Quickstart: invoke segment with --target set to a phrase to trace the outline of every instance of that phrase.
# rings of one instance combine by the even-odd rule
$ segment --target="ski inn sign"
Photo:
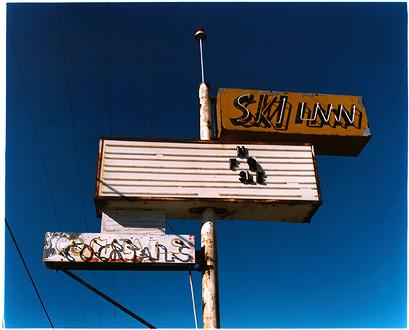
[[[316,152],[320,154],[343,155],[357,155],[369,140],[370,134],[366,113],[362,98],[358,96],[352,96],[270,91],[235,89],[227,89],[223,88],[218,90],[217,99],[217,135],[220,140],[232,140],[239,136],[243,139],[261,141],[279,141],[308,142],[314,144]]]

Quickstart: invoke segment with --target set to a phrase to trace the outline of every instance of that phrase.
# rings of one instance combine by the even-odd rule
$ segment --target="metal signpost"
[[[202,270],[202,315],[204,328],[220,328],[219,290],[218,289],[218,271],[217,248],[216,225],[216,213],[214,208],[203,207],[201,217],[201,246],[203,259]],[[196,32],[195,39],[198,40],[200,46],[201,74],[202,80],[199,88],[200,110],[200,140],[211,140],[212,134],[211,108],[209,92],[209,89],[205,82],[203,54],[203,41],[207,38],[203,29],[199,28]]]
[[[198,29],[194,37],[199,41],[202,79],[199,89],[200,111],[200,140],[184,141],[123,138],[100,138],[95,197],[96,212],[101,219],[101,233],[45,233],[44,262],[50,269],[62,269],[165,270],[192,270],[197,264],[202,274],[203,328],[220,328],[220,322],[217,269],[216,219],[254,220],[308,222],[321,204],[321,197],[315,160],[315,146],[321,154],[357,155],[370,137],[365,109],[361,97],[261,91],[257,90],[219,89],[216,110],[217,121],[216,138],[212,139],[212,121],[209,88],[204,79],[203,42],[207,37],[202,29]],[[201,258],[196,257],[194,235],[166,235],[165,222],[168,217],[182,219],[201,219]],[[138,319],[134,314],[94,288],[89,288],[130,315]],[[78,281],[74,274],[68,274]]]

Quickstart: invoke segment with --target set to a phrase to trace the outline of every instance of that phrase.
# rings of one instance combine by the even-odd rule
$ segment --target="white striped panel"
[[[311,146],[273,145],[261,145],[243,144],[249,150],[249,156],[255,158],[266,172],[266,185],[245,185],[239,181],[239,172],[249,170],[246,160],[237,157],[236,144],[189,143],[136,141],[123,141],[105,140],[103,154],[100,190],[100,196],[159,197],[215,198],[268,199],[319,201],[312,150]],[[240,162],[240,166],[235,172],[229,169],[229,158],[235,158]],[[257,173],[251,172],[255,181]]]
[[[239,146],[244,145],[241,143],[224,143],[188,142],[172,142],[150,141],[143,141],[121,140],[104,140],[104,147],[108,147],[112,146],[116,148],[121,147],[129,147],[134,148],[139,146],[142,147],[146,147],[149,143],[149,146],[154,147],[158,147],[162,149],[179,149],[177,150],[186,149],[214,149],[218,150],[223,149],[229,149],[234,150],[238,144]],[[282,145],[248,144],[244,144],[247,146],[253,150],[273,150],[277,151],[281,150],[290,151],[307,151],[307,152],[311,150],[311,146],[307,145]]]
[[[123,181],[124,184],[128,181],[137,181],[137,182],[146,180],[150,181],[169,182],[189,182],[193,183],[212,182],[232,182],[232,177],[236,178],[238,178],[238,171],[234,172],[229,170],[229,173],[217,175],[216,174],[200,173],[191,174],[171,172],[163,173],[157,173],[153,174],[149,172],[145,173],[140,171],[139,173],[143,174],[143,179],[135,179],[135,173],[123,172],[111,172],[106,171],[103,178],[105,182]],[[268,176],[266,182],[270,184],[296,183],[303,184],[316,184],[316,182],[313,171],[303,171],[303,175],[289,176],[290,172],[287,172],[282,175],[273,174],[273,170],[266,173]],[[167,174],[172,174],[172,177],[171,177]],[[282,178],[283,175],[287,177]]]

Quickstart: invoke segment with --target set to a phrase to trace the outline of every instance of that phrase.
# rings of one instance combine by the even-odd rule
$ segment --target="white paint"
[[[250,171],[246,159],[237,158],[237,144],[190,143],[104,140],[103,161],[100,174],[101,182],[98,192],[100,196],[157,197],[216,198],[265,199],[315,201],[319,200],[312,146],[297,146],[245,144],[251,157],[255,158],[262,167],[266,175],[266,185],[246,185],[239,181],[239,171]],[[234,171],[229,168],[229,161],[232,157],[239,161],[239,168]],[[255,180],[256,172],[250,172]]]
[[[148,180],[151,184],[154,181],[162,182],[165,184],[168,182],[183,182],[200,183],[204,185],[211,181],[221,183],[232,182],[232,176],[234,182],[237,177],[237,171],[226,170],[225,176],[221,170],[219,175],[208,173],[204,171],[193,173],[186,172],[182,173],[176,172],[174,168],[172,171],[166,171],[155,173],[156,174],[148,173],[144,173],[144,180]],[[282,184],[295,183],[299,184],[310,183],[315,185],[314,171],[297,171],[297,176],[294,175],[294,172],[286,171],[271,171],[269,176],[266,181],[270,184]],[[129,181],[133,181],[135,177],[135,174],[130,172],[110,172],[106,171],[103,179],[114,181],[118,181],[125,184]],[[171,178],[169,178],[169,174],[173,174]],[[237,179],[238,184],[241,184]]]
[[[102,213],[101,226],[101,233],[133,233],[142,234],[161,235],[165,234],[165,215],[164,211],[152,210],[108,210]]]
[[[213,209],[207,207],[201,215],[201,246],[204,253],[205,268],[202,272],[202,303],[203,309],[202,313],[203,317],[203,328],[219,328],[219,318],[217,306],[219,304],[218,299],[217,280],[218,268],[217,256],[216,223],[216,215]]]
[[[199,88],[200,110],[200,140],[210,140],[212,135],[212,129],[211,108],[209,96],[209,90],[206,84],[202,81]]]

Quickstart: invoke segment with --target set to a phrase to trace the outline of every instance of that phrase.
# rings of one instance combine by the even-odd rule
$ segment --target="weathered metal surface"
[[[190,268],[194,266],[195,262],[195,239],[194,235],[149,235],[127,234],[81,233],[46,232],[43,260],[48,267],[54,269],[113,269],[117,270],[134,269],[173,269]]]
[[[101,220],[101,233],[125,233],[142,234],[161,235],[165,234],[165,215],[164,211],[142,210],[108,210],[103,212]]]
[[[214,209],[210,208],[206,208],[202,210],[201,218],[201,247],[203,255],[202,272],[202,310],[203,328],[220,328],[219,298],[218,289],[218,271],[217,248],[216,225],[216,214]],[[201,105],[200,112],[200,136],[201,140],[210,140],[212,135],[212,127],[209,96],[209,91],[206,85],[201,84],[199,91],[199,96]],[[232,168],[231,161],[229,158],[229,167]]]
[[[200,111],[200,136],[201,140],[210,140],[212,135],[211,109],[209,95],[209,88],[205,83],[201,83],[199,89]]]
[[[304,142],[313,144],[318,154],[343,155],[357,155],[369,140],[371,135],[369,129],[367,116],[362,97],[358,96],[333,95],[304,93],[233,89],[222,88],[218,90],[216,115],[217,119],[217,138],[221,141],[271,141]]]
[[[163,209],[167,217],[195,219],[203,208],[219,208],[218,217],[222,219],[248,219],[304,222],[308,221],[321,202],[312,145],[300,145],[241,143],[227,143],[221,144],[210,141],[186,141],[180,142],[140,140],[101,139],[100,171],[98,174],[95,200],[98,215],[107,210],[122,209]]]
[[[202,284],[202,304],[203,328],[220,328],[219,294],[218,287],[218,263],[217,250],[216,227],[216,215],[213,209],[207,208],[201,215],[201,245],[203,253]]]

